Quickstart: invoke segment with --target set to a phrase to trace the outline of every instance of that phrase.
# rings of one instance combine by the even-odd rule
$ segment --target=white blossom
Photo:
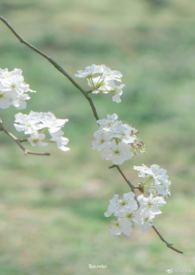
[[[28,135],[28,140],[31,144],[33,146],[44,146],[48,145],[47,141],[54,142],[55,142],[57,146],[60,150],[65,151],[69,150],[69,149],[66,145],[68,144],[69,140],[65,137],[63,135],[63,131],[61,130],[64,126],[68,119],[60,119],[56,118],[54,114],[50,112],[35,112],[31,111],[29,114],[17,113],[15,116],[15,121],[14,125],[17,131],[22,132],[26,135]]]
[[[123,142],[117,143],[113,140],[114,141],[109,142],[109,147],[107,143],[107,147],[102,150],[102,155],[103,159],[107,160],[111,160],[115,165],[120,165],[127,160],[131,159],[133,156],[132,152],[127,144]]]
[[[51,136],[52,137],[51,140],[55,142],[56,142],[58,148],[63,151],[67,151],[70,149],[66,146],[69,142],[69,139],[63,136],[63,131],[57,131],[59,132],[52,133]]]
[[[38,113],[40,114],[40,118],[41,124],[44,126],[42,127],[48,128],[49,133],[52,134],[60,131],[60,130],[64,125],[67,121],[68,123],[68,119],[57,119],[54,114],[50,112],[45,112],[47,113]]]
[[[39,146],[39,147],[43,146],[47,146],[49,144],[45,142],[44,141],[46,136],[44,136],[46,135],[38,132],[37,132],[33,134],[31,134],[28,138],[28,140],[32,146]]]
[[[121,102],[121,97],[123,93],[123,89],[125,85],[122,82],[122,74],[118,71],[112,70],[104,65],[98,65],[92,64],[94,65],[88,66],[83,70],[79,70],[75,75],[77,77],[86,79],[88,84],[91,89],[92,94],[100,94],[98,93],[107,94],[111,94],[112,96],[112,100],[117,103]]]
[[[134,128],[126,124],[119,120],[116,114],[107,115],[107,117],[97,121],[99,128],[94,134],[94,138],[92,144],[93,148],[100,151],[102,158],[106,160],[111,160],[113,164],[120,165],[125,161],[130,159],[138,153],[143,152],[143,143],[138,139],[137,134],[137,130]]]
[[[153,226],[154,222],[155,214],[152,212],[151,212],[144,208],[140,208],[136,213],[135,220],[136,225],[144,231],[148,230],[149,229]]]
[[[159,166],[159,165],[154,164],[149,167],[145,165],[139,166],[134,166],[134,168],[137,172],[138,170],[138,175],[139,177],[144,179],[144,181],[142,183],[143,188],[146,193],[153,193],[157,195],[166,197],[170,196],[170,192],[169,187],[171,183],[167,174],[167,171]]]
[[[159,196],[155,196],[151,194],[147,197],[141,194],[136,197],[133,192],[123,194],[122,199],[116,193],[109,202],[108,207],[104,215],[105,217],[109,217],[113,215],[115,219],[111,225],[110,231],[114,235],[119,235],[123,234],[127,236],[130,236],[134,227],[137,226],[143,230],[147,230],[153,225],[155,217],[161,213],[160,208],[166,204],[166,202],[163,197]]]
[[[129,211],[135,211],[133,210],[137,209],[137,203],[135,199],[135,194],[132,192],[128,192],[130,193],[125,193],[122,198],[119,198],[119,197],[116,193],[109,202],[109,204],[107,210],[104,214],[106,217],[110,217],[112,214],[116,216],[119,216],[124,210],[125,209]]]
[[[138,196],[137,199],[138,200],[140,204],[140,208],[143,208],[150,212],[151,212],[155,215],[161,214],[161,212],[160,207],[161,207],[166,204],[166,202],[164,198],[160,196],[155,196],[152,194],[151,194],[148,196],[147,197],[142,194]]]
[[[121,235],[122,231],[119,223],[118,220],[116,220],[111,224],[110,229],[110,233],[113,235],[117,236]]]
[[[160,209],[160,208],[166,204],[166,202],[163,197],[159,196],[155,196],[152,194],[151,194],[147,197],[142,194],[138,196],[137,199],[139,203],[139,207],[137,211],[136,212],[135,222],[141,229],[146,230],[150,228],[153,225],[154,219],[156,216],[162,213]]]
[[[117,213],[119,209],[120,205],[119,201],[119,197],[116,193],[112,198],[113,199],[110,199],[108,207],[105,213],[104,212],[105,217],[109,217],[113,214]]]
[[[13,106],[19,109],[23,109],[26,108],[26,101],[30,99],[30,97],[29,92],[35,92],[31,90],[28,84],[24,82],[24,78],[22,74],[22,70],[18,69],[15,69],[11,71],[8,71],[8,69],[0,69],[0,107],[1,109],[5,109],[11,106]]]
[[[131,235],[134,224],[132,217],[132,214],[130,213],[126,213],[126,217],[122,218],[118,218],[118,219],[115,224],[115,227],[112,225],[110,229],[111,233],[114,235],[119,235],[123,234],[129,237]],[[116,230],[118,224],[118,231],[116,231]]]
[[[114,195],[112,199],[109,202],[109,204],[107,210],[104,214],[107,217],[111,217],[109,216],[113,215],[117,218],[111,226],[110,230],[113,235],[121,235],[122,233],[127,236],[131,236],[132,229],[134,226],[134,218],[136,211],[138,207],[137,203],[135,199],[135,195],[132,191],[128,193],[124,193],[122,199],[121,197],[120,199],[118,195]]]

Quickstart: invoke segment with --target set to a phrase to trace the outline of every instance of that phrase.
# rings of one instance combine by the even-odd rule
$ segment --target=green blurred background
[[[23,69],[26,80],[37,93],[28,104],[28,111],[53,111],[58,117],[68,117],[70,121],[65,128],[65,135],[70,138],[71,151],[67,153],[60,152],[55,147],[51,147],[52,157],[25,157],[15,145],[2,134],[0,138],[0,269],[0,274],[44,274],[60,275],[81,274],[128,274],[168,274],[170,270],[177,274],[195,274],[195,247],[194,236],[195,194],[194,171],[195,151],[194,147],[195,65],[195,2],[188,0],[123,0],[119,1],[113,0],[54,0],[0,0],[0,14],[6,17],[23,37],[52,56],[63,65],[70,74],[74,75],[75,71],[93,63],[106,65],[123,72],[126,88],[121,104],[112,103],[109,96],[93,96],[101,117],[114,112],[119,114],[120,118],[139,129],[140,134],[146,145],[146,153],[125,165],[124,169],[129,177],[136,181],[136,174],[131,170],[134,164],[147,164],[158,163],[167,169],[172,180],[172,196],[164,210],[162,216],[157,219],[156,224],[166,238],[185,251],[184,257],[166,248],[152,230],[144,234],[137,229],[130,239],[111,237],[108,230],[109,222],[103,215],[110,197],[115,193],[127,192],[128,188],[116,172],[107,169],[108,163],[101,160],[99,154],[91,149],[91,138],[96,127],[88,104],[75,88],[46,61],[18,42],[4,25],[0,23],[0,67],[12,69],[18,67]],[[10,130],[15,110],[0,112]],[[102,264],[108,267],[104,269],[89,269],[89,264]]]

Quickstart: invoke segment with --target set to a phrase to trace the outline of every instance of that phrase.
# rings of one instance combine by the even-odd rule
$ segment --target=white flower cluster
[[[66,151],[70,149],[66,146],[68,144],[69,140],[65,137],[63,136],[63,132],[61,129],[65,124],[68,120],[69,119],[57,119],[53,113],[49,112],[43,113],[45,112],[35,112],[31,111],[29,114],[17,113],[15,116],[15,121],[14,125],[17,131],[22,132],[24,132],[24,134],[29,136],[28,140],[32,146],[47,146],[48,144],[45,139],[49,137],[49,141],[54,142],[56,143],[58,148],[63,151]]]
[[[94,65],[88,66],[83,70],[80,70],[74,75],[79,78],[84,78],[86,79],[88,84],[91,89],[91,92],[94,94],[102,93],[103,94],[111,94],[112,96],[112,100],[115,102],[119,103],[121,102],[121,98],[120,98],[123,93],[123,89],[125,85],[122,82],[121,77],[122,79],[122,74],[118,71],[112,70],[104,65],[98,65],[92,64]]]
[[[144,147],[143,146],[143,142],[139,141],[137,135],[137,130],[128,125],[121,122],[116,114],[108,115],[103,119],[97,121],[99,128],[94,134],[94,138],[92,144],[93,148],[100,151],[102,158],[106,160],[111,160],[113,164],[117,165],[121,165],[125,161],[130,159],[139,152],[143,152]]]
[[[27,114],[17,113],[15,116],[15,127],[17,131],[22,132],[28,136],[27,140],[29,141],[32,146],[47,146],[48,144],[46,139],[49,135],[49,142],[55,142],[60,150],[65,151],[70,149],[66,146],[70,140],[63,136],[62,128],[68,120],[66,119],[57,119],[54,114],[50,112],[46,113],[40,112],[35,112],[31,111],[27,116]],[[35,92],[31,90],[28,84],[25,84],[23,74],[21,69],[15,69],[9,72],[8,69],[0,69],[0,109],[5,109],[13,106],[18,109],[22,109],[26,108],[26,101],[30,99],[29,92]]]
[[[138,171],[138,175],[139,177],[144,179],[144,181],[140,183],[140,187],[143,188],[144,193],[149,194],[157,195],[161,196],[166,197],[170,196],[170,192],[169,187],[171,183],[167,174],[167,171],[156,164],[154,164],[149,167],[145,165],[139,166],[134,166],[134,170]]]
[[[132,232],[132,229],[136,226],[140,227],[143,230],[147,230],[153,225],[154,219],[157,215],[161,214],[160,208],[166,203],[163,197],[159,196],[153,196],[152,194],[146,198],[143,194],[139,194],[136,198],[134,192],[124,193],[122,199],[118,195],[114,195],[112,199],[109,201],[108,210],[103,214],[107,217],[114,215],[116,219],[111,226],[111,233],[114,235],[119,235],[123,234],[127,236],[130,236]]]
[[[111,233],[115,235],[119,235],[123,234],[130,237],[133,227],[137,226],[144,230],[146,230],[153,226],[155,217],[163,212],[159,209],[166,204],[165,198],[170,197],[170,192],[169,187],[171,183],[167,174],[166,170],[155,164],[149,167],[144,165],[133,167],[138,173],[138,177],[142,179],[137,188],[142,193],[138,195],[133,192],[125,193],[120,199],[119,195],[114,195],[110,201],[107,209],[104,215],[107,217],[114,216],[115,220],[111,227]],[[137,138],[137,130],[119,120],[117,114],[111,114],[102,119],[97,121],[99,128],[94,134],[94,138],[92,144],[93,148],[99,151],[103,159],[112,161],[113,165],[120,165],[127,160],[129,160],[135,155],[144,151],[144,143]],[[32,146],[47,146],[49,142],[56,143],[58,148],[63,151],[69,151],[68,145],[69,139],[65,137],[62,129],[69,119],[58,119],[52,112],[36,112],[32,111],[28,114],[16,113],[14,125],[18,132],[22,132],[27,135],[27,139]],[[83,70],[79,70],[75,75],[80,78],[85,78],[91,90],[87,93],[98,94],[111,94],[114,102],[120,103],[123,92],[124,85],[122,82],[122,73],[112,70],[104,65],[93,65],[87,67]],[[18,69],[11,71],[7,69],[0,69],[0,109],[4,109],[13,106],[19,109],[26,108],[26,101],[30,99],[29,93],[33,92],[25,82],[22,74],[22,70]]]
[[[22,74],[22,70],[18,69],[15,69],[11,71],[8,71],[8,69],[0,69],[0,107],[1,109],[5,109],[11,106],[13,106],[19,109],[24,109],[26,106],[26,101],[30,99],[29,92],[34,92],[30,89],[29,85],[24,82],[24,79]]]

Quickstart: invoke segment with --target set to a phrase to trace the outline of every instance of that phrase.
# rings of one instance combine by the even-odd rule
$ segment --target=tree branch
[[[2,131],[13,140],[24,153],[25,155],[29,155],[44,156],[48,156],[51,154],[49,153],[40,153],[27,150],[22,144],[23,140],[18,139],[15,135],[6,129],[3,124],[1,118],[0,120],[0,131]]]
[[[133,193],[136,188],[127,178],[121,169],[118,165],[113,165],[108,168],[112,169],[110,168],[116,168],[122,177],[128,185]]]
[[[31,44],[29,43],[21,37],[11,25],[4,17],[0,16],[0,20],[2,21],[21,43],[25,45],[29,48],[43,57],[47,60],[62,74],[79,90],[89,103],[94,116],[97,121],[99,118],[94,104],[92,100],[88,95],[88,94],[66,71],[62,66],[58,64],[55,60],[45,53]]]
[[[180,254],[184,254],[182,253],[184,252],[174,247],[173,244],[170,243],[166,241],[157,228],[153,225],[152,227],[156,234],[157,234],[161,241],[165,243],[167,247],[176,252]]]
[[[15,36],[20,42],[28,47],[50,62],[53,66],[71,82],[81,93],[86,99],[88,102],[93,113],[93,115],[96,121],[99,120],[99,116],[97,112],[96,108],[90,96],[91,92],[92,91],[86,91],[68,74],[64,68],[48,55],[42,51],[26,41],[20,36],[7,20],[1,16],[0,17],[0,21],[2,21]],[[50,154],[46,153],[41,154],[28,151],[25,148],[21,143],[21,141],[11,133],[6,130],[3,126],[4,125],[0,124],[0,130],[2,130],[10,137],[15,141],[25,154],[38,155],[48,155]],[[138,187],[133,186],[133,185],[127,178],[121,169],[119,165],[114,165],[109,168],[116,168],[122,177],[129,186],[132,192],[135,192],[135,189],[137,189],[141,192],[143,191]],[[184,253],[180,250],[175,248],[172,244],[168,243],[157,229],[155,226],[151,226],[160,239],[161,241],[165,243],[167,247],[178,253],[182,254]]]

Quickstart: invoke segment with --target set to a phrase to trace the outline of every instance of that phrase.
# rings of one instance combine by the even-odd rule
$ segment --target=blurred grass
[[[23,69],[26,80],[37,93],[28,104],[28,110],[41,111],[51,110],[61,117],[69,117],[70,121],[64,131],[71,141],[71,152],[64,154],[51,147],[52,158],[42,158],[24,157],[18,149],[2,135],[0,146],[1,150],[0,159],[0,198],[0,274],[66,274],[165,274],[171,268],[181,274],[195,274],[194,235],[195,192],[194,181],[195,175],[194,171],[195,151],[194,147],[195,65],[194,44],[195,2],[178,0],[166,1],[159,0],[121,1],[120,6],[117,0],[92,1],[86,0],[55,0],[28,0],[0,0],[0,13],[9,20],[23,37],[54,57],[73,75],[76,70],[93,63],[99,64],[103,63],[123,73],[126,87],[121,105],[112,103],[110,97],[94,97],[98,109],[102,116],[108,113],[117,112],[121,118],[139,129],[141,136],[146,144],[147,153],[133,161],[131,166],[125,165],[126,172],[135,181],[135,173],[131,170],[133,163],[158,163],[168,169],[173,183],[172,188],[173,197],[169,201],[162,215],[156,223],[167,238],[185,251],[185,256],[179,256],[168,250],[152,232],[144,234],[136,231],[130,240],[113,238],[108,232],[109,222],[104,219],[103,214],[109,198],[116,192],[122,193],[128,190],[117,173],[106,169],[107,163],[100,160],[99,155],[91,150],[89,146],[95,126],[89,107],[74,87],[43,59],[18,43],[11,33],[1,24],[0,57],[2,67],[14,68],[19,67]],[[9,127],[12,123],[14,110],[0,113]],[[106,270],[90,270],[87,264],[107,264]]]

